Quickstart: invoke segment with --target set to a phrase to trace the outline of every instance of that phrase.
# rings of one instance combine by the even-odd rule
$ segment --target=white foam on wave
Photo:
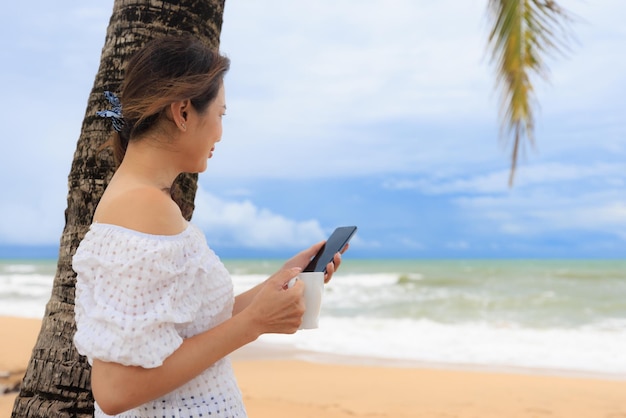
[[[0,274],[0,315],[36,318],[42,318],[45,311],[45,307],[50,297],[51,292],[54,279],[53,275],[47,274],[33,273],[37,271],[36,266],[28,264],[4,265],[4,273]]]
[[[261,283],[269,277],[269,276],[261,274],[246,274],[244,275],[233,275],[232,277],[235,295],[240,294]]]
[[[3,266],[2,271],[4,273],[13,273],[24,274],[36,272],[37,268],[35,265],[31,264],[8,264]]]
[[[0,301],[0,316],[5,316],[29,318],[41,318],[44,316],[46,303],[47,303],[49,298],[47,296],[45,299],[31,300],[18,300],[20,301],[12,300],[4,300]]]
[[[49,296],[53,283],[54,277],[42,274],[9,274],[7,275],[0,275],[0,299],[11,297],[12,298],[38,298],[44,296]]]
[[[520,328],[507,323],[496,324],[478,323],[456,324],[444,324],[426,320],[393,320],[362,318],[327,318],[321,317],[319,329],[298,332],[294,335],[263,335],[260,340],[274,344],[289,345],[302,350],[341,355],[453,365],[466,365],[482,367],[508,367],[608,374],[626,378],[626,357],[622,355],[626,350],[626,321],[613,321],[611,325],[586,326],[579,329],[534,329]]]

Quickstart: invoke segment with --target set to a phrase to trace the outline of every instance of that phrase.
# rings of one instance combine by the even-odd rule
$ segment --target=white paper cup
[[[302,272],[288,283],[288,287],[292,287],[296,280],[303,280],[304,286],[305,312],[302,318],[302,322],[299,329],[311,329],[318,328],[319,324],[319,317],[321,306],[324,283],[324,272]]]

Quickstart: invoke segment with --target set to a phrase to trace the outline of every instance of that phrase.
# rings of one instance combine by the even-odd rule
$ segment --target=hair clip
[[[112,106],[112,109],[97,111],[96,114],[101,117],[110,118],[114,129],[120,133],[124,125],[124,121],[122,115],[122,108],[121,103],[118,97],[113,93],[109,91],[103,91],[106,98]]]

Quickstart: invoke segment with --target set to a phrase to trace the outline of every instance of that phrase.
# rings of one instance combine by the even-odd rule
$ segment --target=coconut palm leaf
[[[492,50],[492,62],[496,62],[497,70],[497,86],[501,92],[501,105],[500,110],[502,122],[501,136],[505,139],[508,145],[512,141],[511,167],[508,186],[512,186],[520,148],[524,145],[522,141],[526,138],[530,144],[534,146],[534,110],[537,106],[533,83],[533,76],[537,75],[547,80],[548,73],[544,60],[554,53],[560,53],[566,48],[568,39],[568,25],[571,21],[570,15],[553,1],[547,0],[490,0],[488,8],[494,23],[489,38],[489,45]]]

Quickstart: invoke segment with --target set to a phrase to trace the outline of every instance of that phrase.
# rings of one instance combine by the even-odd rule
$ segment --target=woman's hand
[[[303,294],[305,285],[300,281],[296,280],[294,285],[288,288],[287,283],[301,272],[301,268],[293,267],[280,270],[265,281],[256,293],[245,310],[250,316],[252,322],[255,326],[258,335],[266,333],[283,333],[288,334],[296,332],[300,326],[305,309]]]
[[[287,269],[294,267],[304,268],[323,246],[326,241],[322,241],[302,251],[297,254],[286,262],[283,267]],[[341,263],[341,254],[345,253],[349,247],[347,243],[342,250],[334,256],[333,261],[327,264],[325,276],[325,283],[329,282],[333,275],[338,269]]]

